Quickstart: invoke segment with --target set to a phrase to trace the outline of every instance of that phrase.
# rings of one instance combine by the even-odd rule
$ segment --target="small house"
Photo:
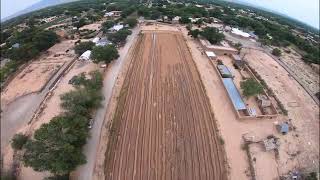
[[[244,67],[245,63],[245,61],[243,61],[239,55],[235,54],[231,54],[232,59],[234,60],[234,64],[237,68],[242,69]]]
[[[207,56],[210,60],[215,60],[216,58],[216,56],[214,52],[210,51],[207,51],[205,52]]]
[[[179,24],[180,16],[175,16],[172,20],[172,24]]]
[[[124,26],[119,24],[117,25],[115,25],[108,30],[112,31],[118,31],[124,28]]]

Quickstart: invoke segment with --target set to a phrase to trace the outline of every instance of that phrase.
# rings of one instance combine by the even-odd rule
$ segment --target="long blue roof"
[[[223,83],[226,88],[230,98],[231,98],[232,102],[234,106],[237,110],[242,110],[246,109],[245,103],[243,101],[238,90],[237,89],[232,79],[233,78],[221,78],[223,79]]]

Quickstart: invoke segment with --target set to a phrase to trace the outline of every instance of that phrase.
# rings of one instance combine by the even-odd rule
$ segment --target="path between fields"
[[[88,139],[87,143],[84,147],[84,153],[87,159],[87,163],[77,168],[77,169],[72,178],[72,179],[77,180],[89,180],[92,178],[95,162],[100,136],[101,129],[105,116],[108,104],[111,97],[112,91],[121,68],[124,63],[124,61],[128,52],[139,32],[139,30],[136,26],[136,28],[132,30],[132,34],[128,37],[126,45],[118,51],[120,56],[117,60],[112,62],[109,66],[107,70],[104,75],[103,89],[103,93],[104,99],[102,102],[102,107],[98,109],[98,110],[94,118],[94,123],[91,131],[91,135],[90,139]]]

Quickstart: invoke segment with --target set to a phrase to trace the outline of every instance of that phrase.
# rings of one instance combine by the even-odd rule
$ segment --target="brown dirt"
[[[203,179],[217,179],[222,180],[227,178],[227,173],[224,164],[224,155],[219,141],[213,113],[196,68],[182,36],[177,33],[146,33],[142,35],[132,62],[128,72],[121,92],[118,106],[111,131],[111,135],[106,156],[106,179]]]

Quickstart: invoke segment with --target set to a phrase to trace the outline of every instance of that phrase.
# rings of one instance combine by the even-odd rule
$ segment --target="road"
[[[111,97],[113,88],[121,68],[126,58],[128,52],[139,32],[139,28],[137,27],[132,30],[132,34],[127,38],[127,42],[124,47],[119,50],[119,58],[111,63],[108,68],[104,75],[103,90],[104,99],[102,102],[102,107],[98,109],[96,114],[94,118],[94,123],[91,132],[91,136],[88,140],[86,145],[85,145],[83,150],[87,160],[87,163],[81,166],[79,166],[74,174],[75,177],[71,177],[77,180],[89,180],[92,178],[95,162],[97,152],[99,143],[101,130],[102,126],[105,116],[108,104]]]
[[[41,92],[36,93],[32,93],[18,98],[6,106],[2,107],[1,120],[1,151],[4,152],[4,148],[7,146],[14,135],[18,130],[26,125],[32,118],[34,114],[38,109],[41,103],[44,99],[52,87],[57,81],[60,77],[63,72],[73,63],[75,59],[72,60],[72,61],[65,63],[53,77],[49,81],[45,86]]]

